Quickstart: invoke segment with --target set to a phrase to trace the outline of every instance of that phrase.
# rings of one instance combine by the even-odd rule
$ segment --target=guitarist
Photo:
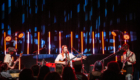
[[[14,69],[15,66],[12,66],[12,63],[15,62],[13,58],[12,60],[12,56],[15,54],[16,50],[16,49],[12,47],[8,47],[7,50],[8,53],[5,55],[4,59],[4,63],[6,63],[9,69]]]
[[[57,63],[57,64],[67,65],[67,63],[66,63],[67,60],[70,60],[71,59],[74,58],[73,60],[79,61],[77,60],[86,59],[86,56],[84,56],[82,58],[74,58],[75,56],[73,54],[69,53],[68,49],[67,49],[67,46],[65,45],[62,46],[62,53],[58,54],[58,56],[56,57],[56,59],[55,59],[55,63]],[[71,60],[69,64],[72,67],[72,61]],[[63,61],[65,59],[66,61]],[[62,61],[63,61],[63,62]]]
[[[136,64],[136,58],[135,53],[131,52],[129,49],[129,45],[127,44],[123,44],[122,49],[126,51],[123,53],[123,60],[122,60],[124,65],[123,68],[125,65],[126,69],[126,73],[129,74],[133,74],[133,65]]]

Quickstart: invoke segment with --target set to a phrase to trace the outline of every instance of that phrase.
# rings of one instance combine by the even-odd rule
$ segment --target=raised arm
[[[76,58],[73,60],[78,61],[82,59],[86,59],[86,56],[83,56],[79,58]],[[72,58],[75,57],[73,54],[71,54]]]

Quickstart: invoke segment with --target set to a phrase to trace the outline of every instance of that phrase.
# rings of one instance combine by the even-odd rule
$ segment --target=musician
[[[124,65],[126,68],[127,75],[128,74],[133,74],[133,65],[136,64],[136,57],[134,52],[130,51],[129,46],[128,44],[123,44],[122,49],[126,51],[123,53],[123,60],[122,60]]]
[[[16,49],[12,47],[8,47],[7,50],[8,53],[5,55],[4,59],[4,63],[6,63],[8,67],[8,68],[13,69],[14,69],[14,66],[12,66],[12,62],[14,62],[13,58],[12,60],[12,55],[14,55],[16,51]]]
[[[73,58],[75,59],[72,59],[77,61],[82,59],[86,59],[86,56],[84,56],[80,58],[74,58],[75,56],[73,54],[69,53],[69,52],[66,45],[63,45],[62,48],[62,53],[58,54],[58,55],[55,60],[55,63],[66,65],[66,62],[62,60],[65,60],[63,59],[69,60]],[[72,68],[72,61],[70,61],[70,65]],[[63,61],[63,62],[62,63],[62,61]]]

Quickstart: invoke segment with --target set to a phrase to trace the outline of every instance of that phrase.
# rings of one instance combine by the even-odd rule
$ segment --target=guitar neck
[[[17,63],[19,58],[20,58],[19,56],[16,60],[16,61],[13,66],[15,66]]]
[[[77,55],[71,59],[67,61],[70,61],[74,59],[78,56],[82,54],[79,54]]]
[[[13,65],[14,68],[20,58],[22,56],[19,56],[16,60],[16,61]],[[21,54],[22,54],[22,53],[21,52]]]
[[[68,60],[68,62],[74,59],[75,58],[77,57],[73,57],[72,59]]]

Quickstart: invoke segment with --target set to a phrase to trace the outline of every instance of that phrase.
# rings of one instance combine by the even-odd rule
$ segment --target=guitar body
[[[67,61],[65,57],[63,60],[58,60],[61,62],[66,62],[66,65],[63,66],[69,65],[70,67],[70,61],[71,61],[77,57],[82,56],[84,54],[79,54],[74,57],[68,60]]]
[[[61,62],[67,62],[65,63],[67,64],[62,66],[64,66],[69,65],[70,67],[70,61],[68,60],[66,61],[66,58],[62,60],[58,60]]]
[[[121,74],[125,74],[126,72],[126,70],[125,69],[121,69]]]
[[[18,63],[17,65],[18,62],[15,64],[13,61],[11,67],[15,66],[14,67],[14,69],[18,69]],[[10,69],[10,68],[9,67],[9,69]]]

